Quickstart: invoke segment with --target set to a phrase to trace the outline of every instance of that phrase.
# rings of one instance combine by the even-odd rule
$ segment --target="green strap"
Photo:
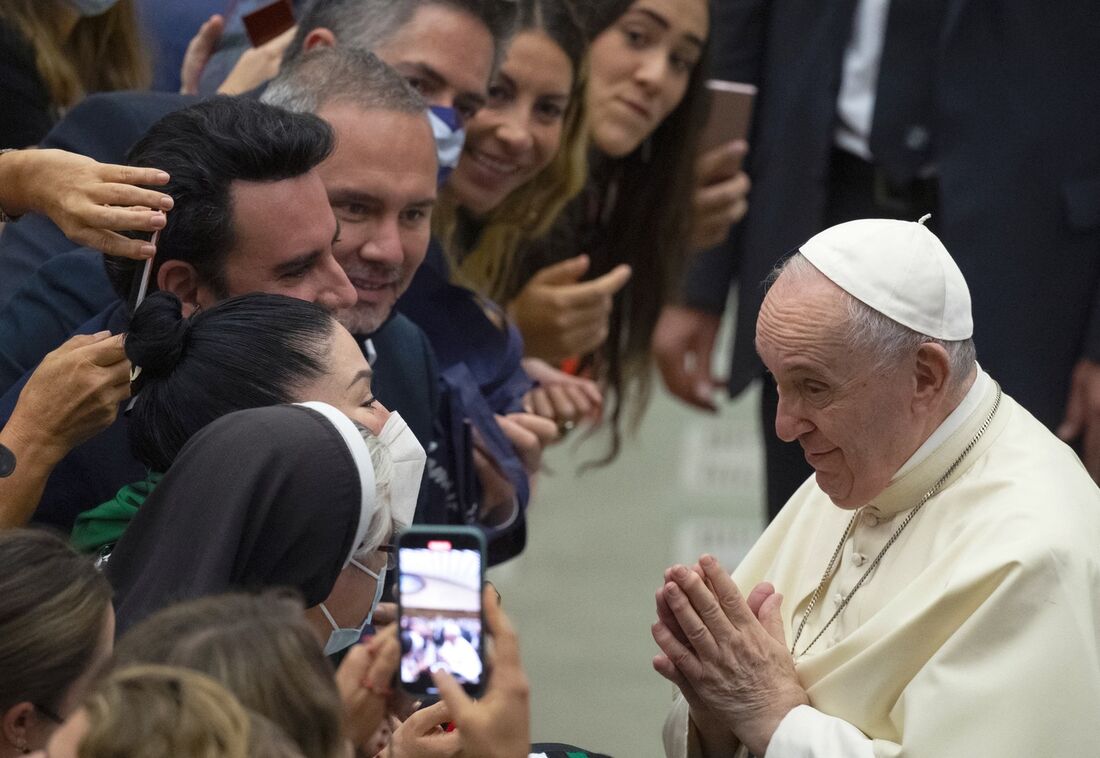
[[[76,520],[70,538],[72,544],[79,552],[92,553],[99,552],[104,546],[116,543],[123,533],[140,506],[148,497],[163,475],[151,471],[145,480],[127,485],[119,490],[115,497],[90,510],[81,513]]]

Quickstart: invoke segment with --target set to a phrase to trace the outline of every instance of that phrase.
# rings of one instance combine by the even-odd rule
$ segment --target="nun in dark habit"
[[[415,462],[423,469],[423,450],[409,432],[387,440],[386,430],[376,436],[335,408],[320,402],[249,409],[222,416],[194,435],[135,515],[106,563],[106,574],[115,588],[119,633],[159,609],[176,602],[235,589],[256,590],[269,587],[290,587],[301,593],[327,655],[358,642],[359,632],[370,620],[380,596],[390,553],[381,550],[394,532],[411,522],[416,499],[402,482],[419,480]]]

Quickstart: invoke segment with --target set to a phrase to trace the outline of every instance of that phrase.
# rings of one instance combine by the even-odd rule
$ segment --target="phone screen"
[[[484,643],[481,598],[483,579],[483,550],[480,535],[404,533],[401,537],[398,548],[400,623],[402,646],[400,678],[403,689],[411,693],[431,695],[439,694],[430,677],[432,671],[439,669],[449,672],[470,694],[479,694],[483,684],[483,647]]]

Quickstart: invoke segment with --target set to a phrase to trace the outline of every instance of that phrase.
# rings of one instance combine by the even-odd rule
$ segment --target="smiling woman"
[[[485,296],[499,300],[521,245],[545,232],[566,203],[582,188],[586,172],[583,93],[586,42],[578,19],[569,0],[526,0],[518,4],[517,32],[490,87],[488,103],[467,123],[467,137],[461,160],[445,191],[433,225],[458,272],[457,278]]]
[[[583,192],[572,201],[546,234],[523,248],[518,271],[501,294],[526,339],[528,355],[556,362],[574,356],[603,384],[609,400],[612,440],[607,462],[620,448],[620,421],[628,405],[636,421],[647,401],[650,378],[649,345],[661,306],[670,299],[689,248],[696,148],[704,109],[709,14],[706,0],[602,0],[585,6],[587,28],[593,36],[590,54],[590,80],[586,93],[589,123],[591,174]],[[578,288],[581,279],[593,280]]]

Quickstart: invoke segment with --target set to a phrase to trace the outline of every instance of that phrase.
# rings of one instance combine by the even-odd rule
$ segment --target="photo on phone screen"
[[[480,694],[484,678],[483,656],[484,642],[481,600],[484,564],[484,540],[477,530],[413,529],[401,534],[398,543],[399,600],[402,649],[400,676],[402,688],[409,693],[429,695],[439,694],[430,677],[431,672],[438,669],[448,671],[470,694]]]

